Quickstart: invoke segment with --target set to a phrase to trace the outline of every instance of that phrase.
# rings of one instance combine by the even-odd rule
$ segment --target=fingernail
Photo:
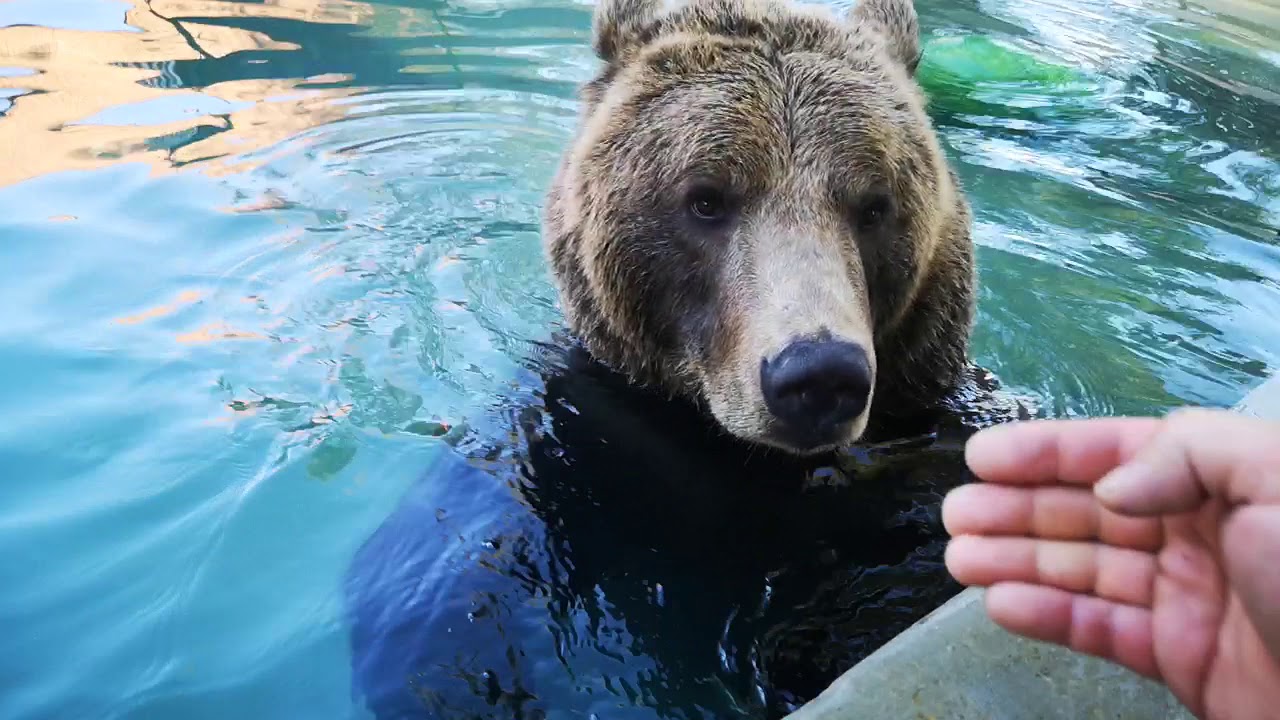
[[[985,428],[972,435],[965,444],[965,454],[967,460],[998,450],[1002,450],[1002,444],[1007,442],[1007,435],[1018,425],[1015,423],[1010,423]]]
[[[1131,463],[1116,468],[1109,472],[1095,484],[1093,491],[1096,498],[1103,504],[1113,508],[1125,505],[1127,500],[1131,500],[1134,489],[1138,487],[1145,473],[1145,468],[1137,463]]]

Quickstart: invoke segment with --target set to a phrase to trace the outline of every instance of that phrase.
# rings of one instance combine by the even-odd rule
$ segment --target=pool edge
[[[1001,718],[1077,719],[1125,716],[1126,720],[1193,720],[1193,716],[1163,687],[1115,664],[1010,634],[992,623],[984,614],[981,588],[966,589],[839,677],[820,696],[788,716],[786,720],[867,720],[878,717],[911,720],[993,720]],[[1253,416],[1280,419],[1280,375],[1274,375],[1249,391],[1233,410]]]

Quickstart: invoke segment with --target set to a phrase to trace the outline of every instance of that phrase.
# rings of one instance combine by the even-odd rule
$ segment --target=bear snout
[[[762,358],[760,365],[760,384],[765,404],[772,417],[770,425],[779,438],[803,451],[840,442],[851,423],[866,411],[874,382],[873,372],[866,350],[858,344],[841,340],[820,338],[793,341],[773,358]]]

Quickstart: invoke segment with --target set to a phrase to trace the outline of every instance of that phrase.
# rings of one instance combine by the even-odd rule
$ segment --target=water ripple
[[[575,85],[591,73],[590,5],[566,0],[371,0],[12,0],[0,6],[0,298],[7,312],[0,334],[0,455],[7,473],[0,496],[0,617],[6,628],[0,717],[356,717],[336,589],[348,559],[428,462],[468,424],[502,421],[490,405],[498,389],[518,383],[521,357],[560,320],[538,239],[542,195],[576,118]],[[976,358],[1059,415],[1153,412],[1187,402],[1228,403],[1280,361],[1280,52],[1277,12],[1267,4],[1148,0],[1074,2],[918,2],[935,65],[926,82],[934,118],[974,205],[982,278]],[[646,697],[665,679],[627,657],[602,683],[619,696]],[[571,621],[560,640],[566,649],[592,640],[575,635]],[[1004,60],[982,65],[984,47]],[[886,593],[908,579],[884,577]]]

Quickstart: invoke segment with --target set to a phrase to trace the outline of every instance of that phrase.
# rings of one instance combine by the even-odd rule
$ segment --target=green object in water
[[[925,87],[940,85],[1015,84],[1032,84],[1048,88],[1076,82],[1083,79],[1080,73],[1070,68],[1044,61],[1030,54],[980,35],[934,37],[925,42],[917,76]]]

